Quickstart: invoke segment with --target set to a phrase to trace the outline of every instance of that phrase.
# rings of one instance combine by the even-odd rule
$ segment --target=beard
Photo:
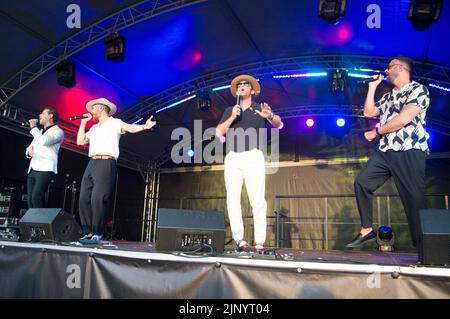
[[[391,74],[389,75],[388,75],[387,79],[389,83],[394,84],[394,83],[398,76],[398,73],[397,75]]]

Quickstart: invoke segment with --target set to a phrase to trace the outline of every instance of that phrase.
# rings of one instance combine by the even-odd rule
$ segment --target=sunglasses
[[[237,88],[238,88],[242,86],[249,87],[251,86],[250,82],[246,81],[247,82],[241,82],[237,84]]]

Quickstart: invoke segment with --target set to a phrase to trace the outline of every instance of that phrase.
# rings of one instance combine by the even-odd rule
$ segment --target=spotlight
[[[109,36],[105,38],[104,42],[106,45],[105,51],[106,57],[106,59],[115,62],[120,62],[124,61],[125,55],[125,38],[121,36],[118,32],[114,32],[109,35]]]
[[[344,70],[337,69],[330,73],[330,87],[333,93],[336,95],[342,94],[347,88],[347,84],[348,76],[346,71]]]
[[[346,8],[346,0],[320,0],[319,3],[318,14],[322,19],[331,24],[337,24],[340,20],[345,14]]]
[[[339,118],[336,120],[336,124],[338,127],[342,127],[344,126],[346,122],[345,123],[345,119],[341,118]]]
[[[75,74],[75,65],[72,61],[68,60],[64,60],[58,64],[55,68],[57,72],[57,78],[58,84],[65,87],[70,88],[74,87],[76,83]]]
[[[198,109],[204,112],[208,111],[211,108],[212,102],[211,98],[208,92],[203,90],[202,91],[198,91],[196,95],[197,95],[197,105]]]
[[[307,118],[306,124],[309,128],[310,127],[314,126],[315,123],[313,119],[309,118],[308,120]]]
[[[386,252],[390,252],[394,251],[394,241],[395,237],[392,228],[388,226],[380,226],[378,229],[376,241],[377,241],[378,249],[380,251]]]
[[[419,31],[424,31],[428,29],[432,23],[438,21],[440,14],[442,6],[443,0],[411,0],[408,15],[408,19],[412,21],[413,28]]]

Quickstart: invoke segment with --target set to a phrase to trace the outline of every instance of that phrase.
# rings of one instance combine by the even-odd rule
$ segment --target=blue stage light
[[[339,118],[336,120],[336,124],[338,127],[342,127],[344,126],[346,122],[345,123],[345,119],[341,118]]]

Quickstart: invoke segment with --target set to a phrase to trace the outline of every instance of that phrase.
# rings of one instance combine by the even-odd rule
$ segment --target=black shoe
[[[375,231],[373,229],[371,232],[363,236],[360,232],[349,244],[346,245],[347,248],[352,248],[361,246],[364,242],[371,241],[375,239],[377,235]]]

